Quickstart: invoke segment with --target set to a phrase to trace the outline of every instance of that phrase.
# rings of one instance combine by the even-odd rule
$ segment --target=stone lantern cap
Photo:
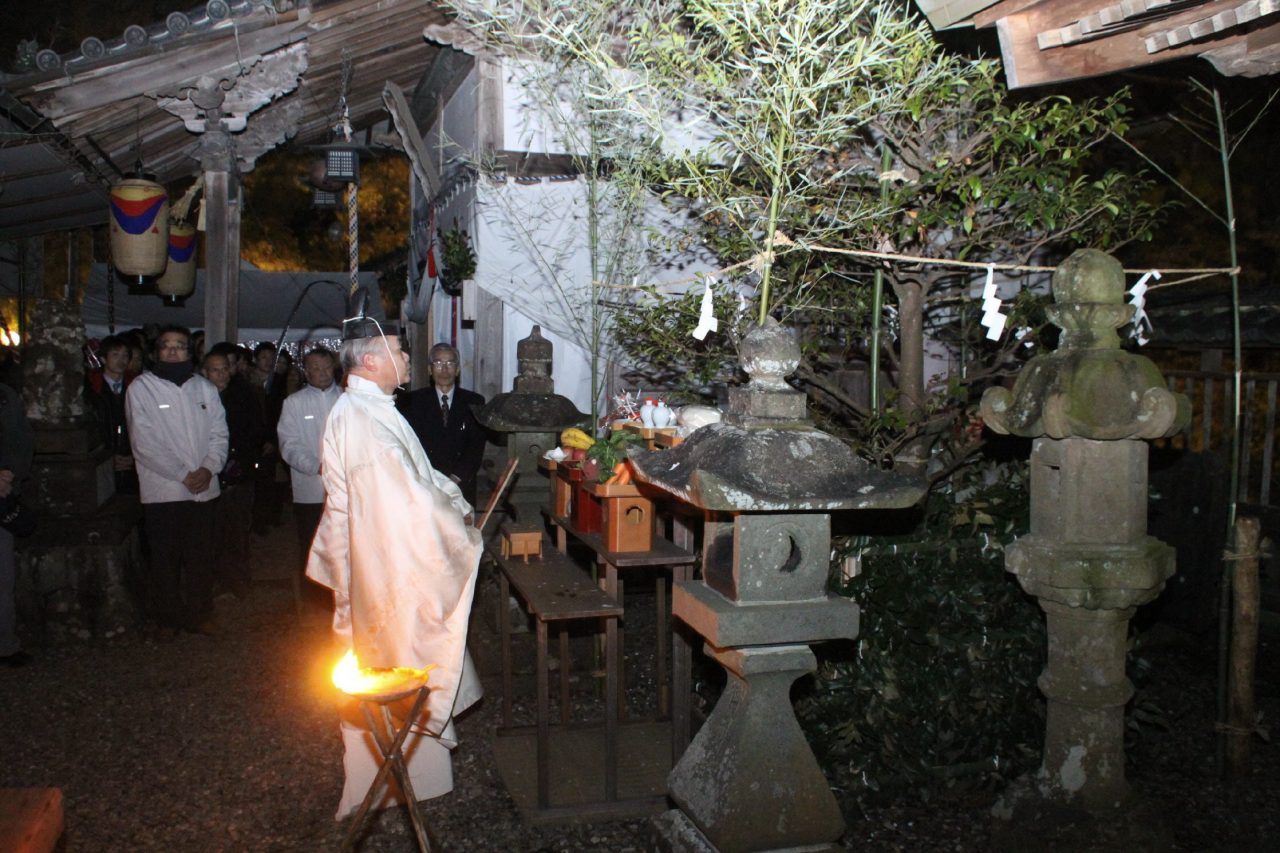
[[[1053,281],[1054,304],[1047,309],[1051,321],[1063,330],[1059,350],[1033,358],[1020,373],[1012,390],[992,387],[984,393],[980,407],[985,423],[998,433],[1059,439],[1077,437],[1098,440],[1165,437],[1179,432],[1190,419],[1190,405],[1185,395],[1170,392],[1157,366],[1147,357],[1121,350],[1116,330],[1132,320],[1133,306],[1126,304],[1124,274],[1120,263],[1099,250],[1085,249],[1074,252],[1055,271]]]
[[[578,411],[572,401],[561,395],[550,393],[526,393],[517,391],[497,395],[484,405],[477,415],[479,422],[488,429],[500,432],[557,432],[570,427],[579,426],[589,419],[589,415]]]
[[[661,451],[632,450],[629,454],[639,480],[650,483],[704,510],[761,512],[792,511],[823,512],[850,509],[891,509],[912,506],[924,495],[925,485],[920,479],[878,469],[858,457],[839,439],[813,428],[752,429],[721,423],[698,428],[678,447]]]

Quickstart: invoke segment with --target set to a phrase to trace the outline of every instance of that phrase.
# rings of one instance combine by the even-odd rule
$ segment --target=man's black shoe
[[[28,653],[22,650],[6,656],[0,657],[0,664],[13,668],[17,668],[26,666],[33,662],[33,657]]]

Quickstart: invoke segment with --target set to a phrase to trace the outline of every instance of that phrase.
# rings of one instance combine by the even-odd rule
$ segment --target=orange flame
[[[335,666],[331,676],[332,682],[339,690],[350,695],[375,695],[411,688],[417,683],[425,684],[428,679],[428,674],[434,666],[418,669],[403,667],[384,669],[361,668],[353,650],[348,650]]]

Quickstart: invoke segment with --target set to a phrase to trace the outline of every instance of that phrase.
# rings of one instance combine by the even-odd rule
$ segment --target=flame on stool
[[[418,669],[403,667],[380,669],[361,667],[352,649],[348,650],[335,666],[331,678],[334,685],[343,692],[350,695],[373,695],[389,693],[412,688],[427,683],[428,674],[434,666]]]

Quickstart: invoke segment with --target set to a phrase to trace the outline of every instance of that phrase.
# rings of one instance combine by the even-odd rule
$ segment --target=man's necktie
[[[441,408],[442,422],[447,426],[449,411],[448,394],[441,394]]]

